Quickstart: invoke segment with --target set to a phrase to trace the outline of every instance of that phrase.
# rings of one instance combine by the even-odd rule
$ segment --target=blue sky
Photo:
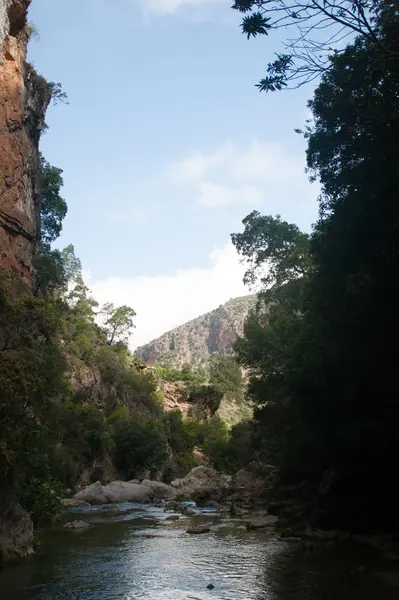
[[[244,292],[241,281],[242,269],[229,242],[229,234],[241,229],[241,219],[254,208],[268,214],[278,214],[308,230],[317,213],[317,187],[309,185],[305,171],[304,141],[293,129],[302,126],[307,116],[306,102],[312,92],[310,85],[296,91],[266,95],[258,92],[254,86],[279,47],[277,37],[248,41],[239,33],[239,15],[230,9],[230,0],[33,0],[29,19],[38,27],[40,39],[30,43],[29,58],[48,80],[61,81],[71,103],[51,108],[47,119],[50,129],[42,139],[42,152],[51,163],[64,170],[64,196],[70,208],[58,246],[73,243],[95,295],[102,302],[129,303],[137,312],[137,329],[131,345],[139,344]]]

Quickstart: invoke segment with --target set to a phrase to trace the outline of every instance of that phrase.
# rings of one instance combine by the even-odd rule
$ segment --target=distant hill
[[[250,310],[256,306],[256,295],[249,295],[233,299],[214,310],[184,324],[166,333],[147,344],[136,349],[135,356],[142,359],[148,364],[161,363],[167,364],[169,367],[179,369],[185,364],[200,365],[206,363],[213,354],[227,354],[231,353],[235,341],[238,335],[242,335],[245,318]]]

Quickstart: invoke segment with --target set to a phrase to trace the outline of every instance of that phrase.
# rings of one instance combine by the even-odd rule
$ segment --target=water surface
[[[4,570],[0,575],[0,600],[254,600],[398,600],[399,589],[391,584],[398,570],[396,563],[384,564],[370,551],[359,546],[346,543],[306,550],[300,544],[281,541],[264,531],[247,531],[243,522],[222,518],[209,510],[202,515],[173,522],[165,520],[166,514],[159,508],[130,504],[124,504],[111,510],[95,507],[66,515],[67,520],[82,519],[89,521],[92,526],[89,530],[77,532],[57,530],[43,536],[41,548],[35,557],[20,565]],[[189,535],[185,531],[189,525],[208,522],[212,525],[212,533],[203,535]],[[213,590],[206,589],[210,582],[215,586]]]

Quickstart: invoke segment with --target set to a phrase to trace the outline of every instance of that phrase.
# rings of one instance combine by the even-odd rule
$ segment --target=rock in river
[[[210,527],[203,525],[199,525],[201,526],[195,526],[191,527],[186,530],[186,533],[193,534],[201,534],[208,533],[211,531]]]
[[[73,496],[73,500],[83,501],[90,504],[106,504],[108,501],[105,495],[104,496],[103,488],[100,481],[98,481],[88,486]]]
[[[63,528],[68,530],[85,529],[90,527],[89,523],[88,523],[84,521],[77,520],[69,522],[68,522],[64,524]]]
[[[141,485],[145,486],[151,489],[155,498],[160,499],[171,499],[175,497],[177,493],[176,489],[164,483],[155,481],[147,480],[143,480]]]
[[[148,487],[141,484],[136,484],[128,482],[116,481],[103,487],[103,493],[106,499],[106,502],[112,503],[127,502],[150,502],[154,495],[152,490]]]
[[[89,506],[89,503],[82,500],[80,500],[76,498],[67,498],[69,499],[64,499],[61,501],[64,508],[75,508]]]
[[[278,517],[274,515],[267,515],[267,516],[256,518],[249,521],[248,520],[247,527],[249,529],[256,529],[268,527],[272,526],[278,521]]]

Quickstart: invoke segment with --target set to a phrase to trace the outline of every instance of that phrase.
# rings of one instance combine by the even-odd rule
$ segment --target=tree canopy
[[[290,87],[296,87],[312,81],[331,68],[331,57],[344,51],[347,44],[356,36],[362,38],[384,59],[398,57],[394,40],[381,40],[381,28],[387,23],[397,21],[398,17],[395,0],[274,0],[235,0],[231,8],[245,15],[241,23],[241,30],[248,38],[267,35],[276,30],[282,30],[287,33],[283,43],[283,52],[277,53],[274,62],[268,63],[266,76],[256,85],[260,91],[275,91]]]

